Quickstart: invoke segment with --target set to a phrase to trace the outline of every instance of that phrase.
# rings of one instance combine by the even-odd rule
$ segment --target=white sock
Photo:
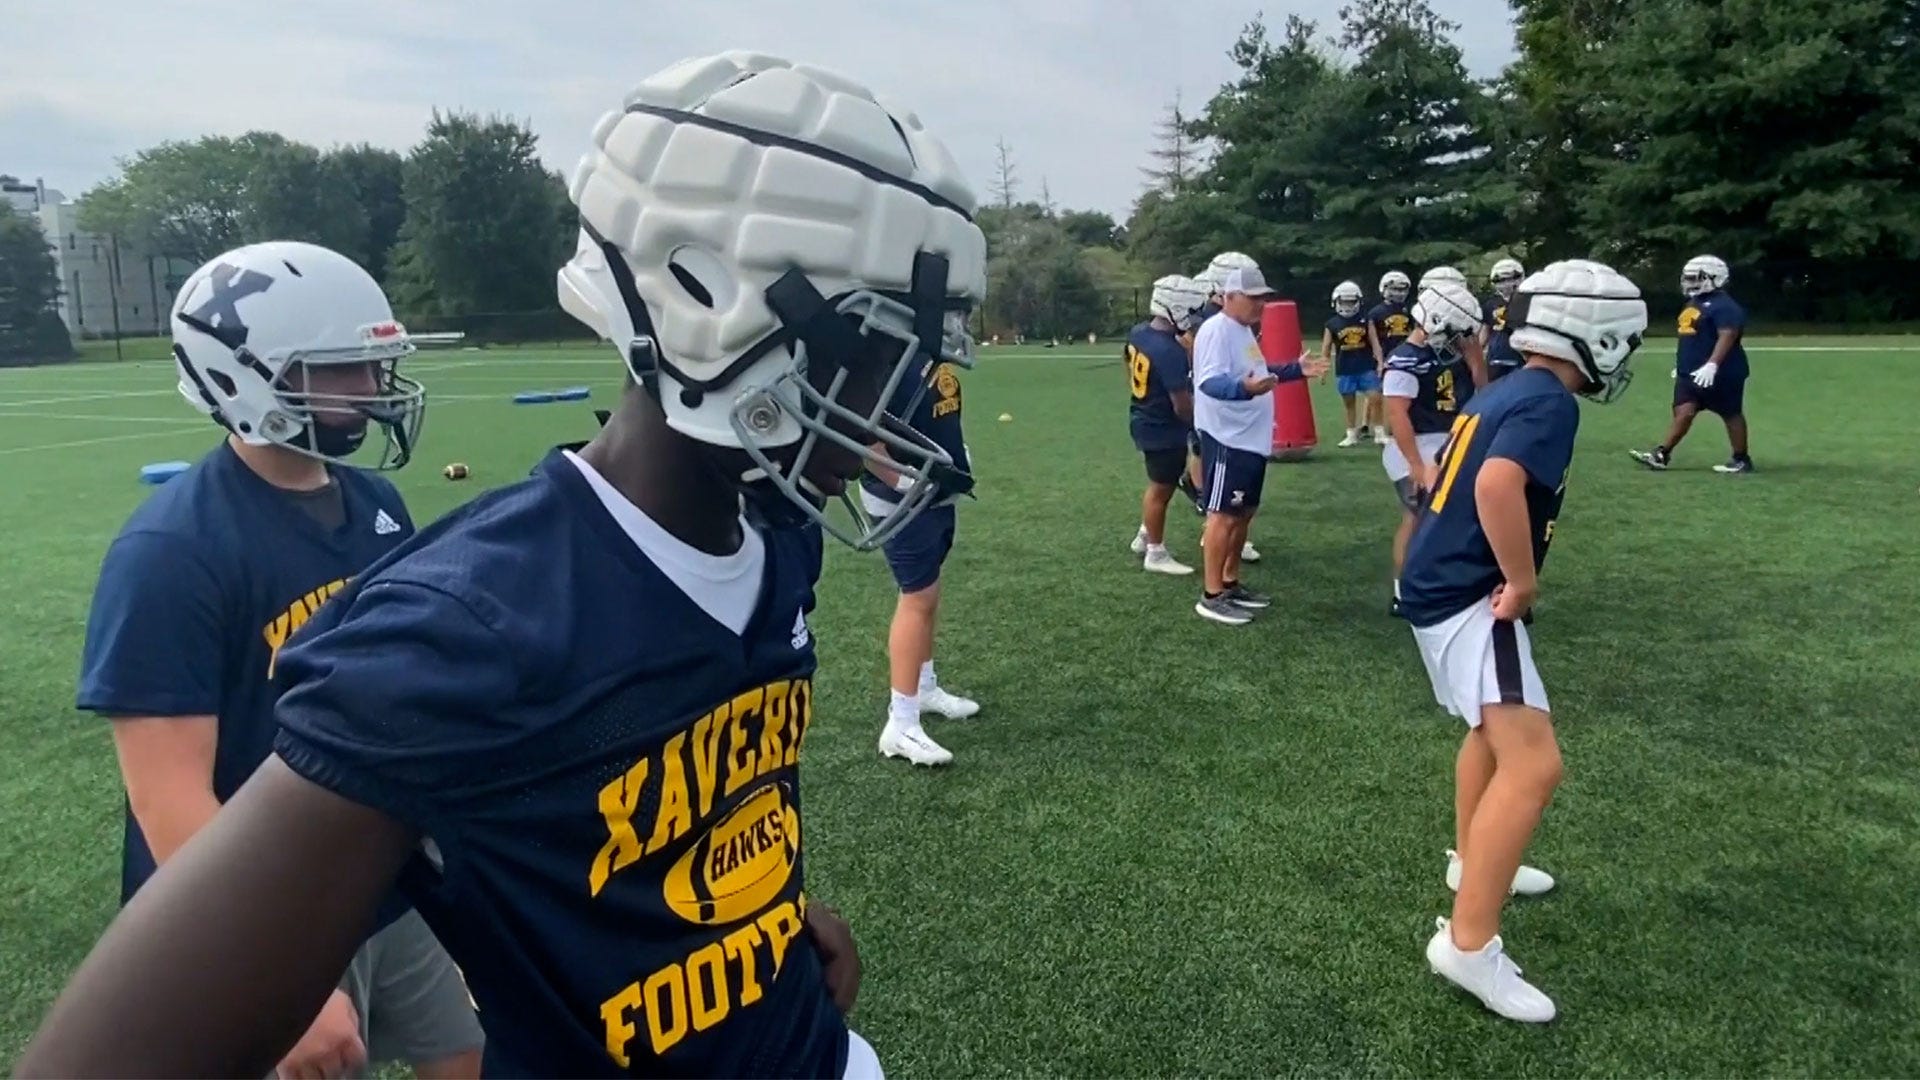
[[[1401,599],[1400,579],[1396,577],[1393,581],[1393,595],[1396,600]]]
[[[888,726],[909,730],[920,727],[920,698],[918,693],[904,694],[896,690],[891,692],[888,722]]]
[[[933,662],[930,660],[923,663],[921,667],[919,681],[919,689],[922,693],[937,688],[937,681],[934,669]]]
[[[1166,547],[1163,543],[1150,543],[1147,548],[1146,554],[1148,558],[1153,558],[1157,559],[1170,557]]]
[[[1145,540],[1149,535],[1145,525],[1141,524],[1138,529],[1137,534],[1137,538]]]

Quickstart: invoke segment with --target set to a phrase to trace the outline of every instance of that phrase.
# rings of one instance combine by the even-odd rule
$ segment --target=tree
[[[1881,317],[1918,308],[1906,284],[1920,265],[1920,100],[1910,77],[1920,53],[1911,0],[1644,0],[1608,49],[1608,63],[1584,74],[1605,105],[1606,127],[1619,142],[1582,160],[1594,179],[1575,199],[1579,225],[1590,246],[1629,264],[1671,269],[1689,254],[1710,249],[1744,270],[1750,289],[1775,296],[1760,307],[1776,314],[1831,315],[1838,304],[1853,304],[1861,316]]]
[[[1007,332],[1036,337],[1071,337],[1104,328],[1106,319],[1101,297],[1082,258],[1082,251],[1057,223],[1032,204],[1022,204],[1002,212],[1010,218],[1000,232],[999,245],[989,241],[987,322],[990,333]]]
[[[1075,243],[1083,247],[1120,248],[1124,243],[1125,231],[1115,223],[1110,215],[1097,211],[1068,211],[1057,216],[1060,226]]]
[[[1002,209],[1011,209],[1017,197],[1017,172],[1010,149],[1002,138],[995,143],[996,155],[995,174],[990,187],[991,200]]]
[[[391,291],[398,307],[409,313],[434,314],[547,310],[557,306],[552,276],[573,245],[572,217],[562,218],[556,199],[557,178],[538,162],[535,135],[523,124],[502,118],[435,112],[424,140],[414,148],[405,166],[403,185],[407,210],[393,262]]]
[[[237,240],[243,244],[277,240],[303,241],[332,249],[364,265],[367,259],[368,220],[349,173],[338,161],[303,143],[284,142],[263,147],[246,178],[241,194]]]
[[[1197,149],[1190,132],[1192,119],[1183,111],[1181,95],[1177,91],[1166,113],[1157,123],[1155,129],[1156,147],[1149,152],[1154,164],[1140,168],[1150,189],[1166,194],[1177,195],[1185,191],[1192,177],[1198,172]]]
[[[327,158],[354,194],[366,221],[365,266],[376,279],[385,282],[388,278],[391,255],[405,217],[403,185],[404,158],[392,151],[362,144],[337,148],[327,154]]]
[[[81,227],[88,231],[112,234],[155,253],[197,263],[244,243],[249,178],[269,154],[291,145],[281,135],[255,131],[236,138],[208,136],[192,142],[167,142],[140,152],[121,162],[121,174],[90,191],[83,199],[78,213]]]
[[[72,343],[55,309],[61,285],[53,252],[37,222],[0,207],[0,364],[66,359],[74,355]]]

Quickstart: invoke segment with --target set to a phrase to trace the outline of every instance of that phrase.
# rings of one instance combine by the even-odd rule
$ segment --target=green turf
[[[1513,904],[1506,930],[1513,952],[1563,1010],[1545,1030],[1498,1022],[1427,973],[1421,947],[1447,903],[1440,854],[1451,838],[1451,758],[1461,730],[1434,706],[1406,627],[1384,617],[1387,544],[1396,513],[1374,450],[1336,451],[1338,399],[1316,386],[1323,447],[1308,464],[1273,467],[1255,539],[1268,556],[1247,578],[1280,598],[1263,620],[1236,632],[1193,617],[1193,583],[1142,574],[1128,554],[1142,476],[1125,434],[1122,373],[1108,346],[990,352],[964,386],[981,499],[966,506],[946,588],[939,662],[945,683],[986,703],[979,721],[933,726],[959,763],[936,774],[877,759],[890,583],[878,559],[834,551],[821,588],[819,714],[807,754],[811,891],[848,912],[863,948],[867,976],[856,1020],[894,1074],[1920,1075],[1920,672],[1912,402],[1920,395],[1920,352],[1849,338],[1845,351],[1757,351],[1749,397],[1759,474],[1729,479],[1708,471],[1726,452],[1717,424],[1702,424],[1666,476],[1643,473],[1622,452],[1659,436],[1669,404],[1664,345],[1645,358],[1640,385],[1617,406],[1588,409],[1536,629],[1537,655],[1559,718],[1569,774],[1533,855],[1563,882],[1552,897]],[[11,549],[0,573],[0,741],[0,1062],[13,1060],[47,1002],[113,911],[121,798],[107,732],[69,709],[87,599],[101,551],[145,490],[134,481],[141,462],[196,456],[212,439],[175,396],[168,367],[149,363],[0,372],[0,512]],[[590,382],[604,403],[620,374],[611,353],[490,351],[429,354],[418,365],[433,397],[421,461],[397,478],[420,520],[525,472],[542,448],[592,430],[588,405],[510,407],[512,389]],[[1178,512],[1169,538],[1176,555],[1196,556],[1196,519]],[[451,485],[437,468],[460,459],[475,479]]]

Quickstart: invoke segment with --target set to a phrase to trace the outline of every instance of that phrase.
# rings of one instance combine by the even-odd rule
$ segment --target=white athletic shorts
[[[1483,704],[1523,704],[1550,713],[1547,695],[1532,657],[1528,631],[1525,624],[1494,619],[1491,596],[1445,620],[1428,627],[1414,627],[1414,634],[1439,705],[1476,728],[1480,725]]]
[[[1382,463],[1391,481],[1397,481],[1408,478],[1411,474],[1410,467],[1396,441],[1389,441],[1383,451]],[[1416,450],[1429,462],[1434,462],[1449,438],[1449,432],[1415,434]]]
[[[869,1043],[856,1033],[849,1030],[847,1059],[844,1080],[884,1080],[884,1074],[876,1052]]]

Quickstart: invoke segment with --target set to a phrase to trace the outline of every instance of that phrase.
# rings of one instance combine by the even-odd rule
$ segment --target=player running
[[[632,379],[607,425],[578,453],[554,452],[523,480],[446,516],[333,597],[278,661],[291,689],[279,705],[276,751],[177,864],[145,887],[83,963],[16,1067],[20,1075],[263,1076],[320,1005],[381,900],[398,880],[462,967],[486,1030],[486,1075],[880,1075],[877,1057],[843,1020],[858,991],[859,963],[846,923],[807,890],[799,758],[815,714],[813,608],[823,530],[867,550],[970,483],[942,449],[882,411],[895,389],[972,355],[964,320],[984,293],[985,238],[971,220],[975,200],[946,149],[912,113],[888,107],[845,75],[737,51],[683,61],[651,76],[602,122],[570,188],[582,222],[577,252],[559,275],[561,305],[614,344]],[[864,466],[910,477],[895,511],[878,523],[824,511]]]
[[[1700,411],[1714,412],[1723,419],[1732,452],[1731,460],[1713,469],[1720,474],[1741,475],[1754,471],[1748,451],[1748,429],[1743,407],[1749,365],[1743,342],[1747,313],[1724,289],[1730,276],[1727,264],[1717,256],[1703,255],[1690,260],[1683,269],[1682,290],[1688,300],[1679,317],[1672,423],[1664,442],[1649,451],[1633,450],[1629,454],[1653,471],[1666,471],[1672,455]]]
[[[1145,571],[1178,576],[1191,575],[1192,568],[1175,560],[1164,544],[1167,509],[1186,466],[1193,415],[1191,360],[1181,337],[1197,329],[1199,312],[1208,302],[1208,287],[1191,278],[1172,274],[1154,282],[1150,300],[1151,318],[1131,329],[1125,349],[1130,391],[1129,427],[1132,439],[1144,458],[1148,483],[1142,497],[1142,519],[1130,549],[1143,557]]]
[[[1347,281],[1339,284],[1332,293],[1333,316],[1324,326],[1321,347],[1322,360],[1332,364],[1336,378],[1336,388],[1342,399],[1347,428],[1345,438],[1337,445],[1344,447],[1360,446],[1370,428],[1375,442],[1384,445],[1389,437],[1381,412],[1381,380],[1371,349],[1367,320],[1361,313],[1363,294],[1358,283]]]
[[[1404,512],[1393,541],[1393,596],[1389,614],[1400,615],[1401,573],[1409,540],[1417,522],[1421,495],[1432,489],[1436,476],[1435,460],[1457,416],[1471,394],[1472,383],[1461,355],[1466,342],[1475,341],[1479,328],[1479,305],[1463,284],[1444,282],[1424,290],[1409,315],[1413,324],[1408,339],[1387,357],[1383,391],[1391,440],[1381,459]]]
[[[1438,703],[1469,726],[1456,760],[1456,848],[1448,853],[1447,884],[1456,891],[1451,918],[1440,918],[1425,951],[1429,965],[1503,1017],[1526,1022],[1547,1022],[1557,1014],[1553,1001],[1522,977],[1499,935],[1501,910],[1509,893],[1535,894],[1552,888],[1553,878],[1520,862],[1563,771],[1545,688],[1533,661],[1526,622],[1563,500],[1580,415],[1575,394],[1605,403],[1619,397],[1630,381],[1629,361],[1647,325],[1646,308],[1635,285],[1603,264],[1577,260],[1553,264],[1521,283],[1508,311],[1513,345],[1525,358],[1524,367],[1479,395],[1455,422],[1408,550],[1401,598]]]

